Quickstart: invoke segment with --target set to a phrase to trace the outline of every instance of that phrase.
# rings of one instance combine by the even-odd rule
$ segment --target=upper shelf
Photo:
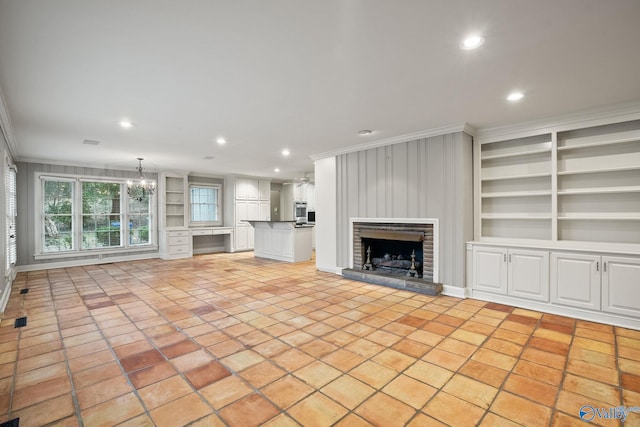
[[[605,138],[601,135],[596,135],[572,138],[560,139],[558,145],[558,151],[562,151],[610,145],[640,141],[640,131],[636,130],[631,130],[629,131],[619,132],[608,135]]]
[[[520,157],[538,154],[551,152],[551,147],[545,148],[532,150],[524,152],[518,152],[498,154],[483,155],[480,160],[486,160],[499,159],[515,157]]]

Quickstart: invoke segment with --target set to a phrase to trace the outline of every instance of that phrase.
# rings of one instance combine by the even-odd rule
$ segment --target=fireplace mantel
[[[377,223],[393,225],[396,224],[429,224],[433,226],[433,282],[439,282],[439,220],[436,218],[362,218],[352,217],[350,220],[350,225],[349,264],[349,268],[354,269],[354,246],[353,241],[354,223]],[[356,266],[355,268],[360,268],[360,266]]]

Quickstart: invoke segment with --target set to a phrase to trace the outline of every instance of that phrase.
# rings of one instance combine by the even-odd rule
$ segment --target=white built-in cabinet
[[[508,295],[542,301],[549,301],[549,252],[486,246],[478,246],[473,248],[473,265],[482,265],[483,268],[474,269],[473,285],[475,290],[504,295]]]
[[[551,303],[556,304],[567,305],[567,306],[597,310],[601,310],[601,270],[602,266],[601,256],[588,254],[566,253],[552,253],[550,270],[551,274],[550,282],[551,286]]]
[[[186,198],[188,181],[186,173],[170,172],[163,172],[159,174],[158,190],[159,232],[159,244],[160,256],[164,259],[171,259],[192,257],[188,225],[188,207]]]
[[[470,243],[471,250],[470,283],[472,296],[563,314],[640,328],[640,121],[636,115],[632,120],[620,121],[611,118],[580,122],[579,126],[569,124],[510,132],[511,137],[505,138],[506,132],[485,133],[474,140],[475,241]]]
[[[234,227],[234,232],[233,247],[226,250],[235,251],[253,250],[254,246],[254,228],[245,220],[270,220],[270,181],[259,179],[230,176],[225,179],[225,225]]]

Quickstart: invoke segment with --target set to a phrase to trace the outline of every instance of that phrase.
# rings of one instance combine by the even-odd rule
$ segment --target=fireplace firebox
[[[435,251],[437,239],[435,227],[437,220],[427,220],[423,222],[416,219],[387,221],[366,219],[361,220],[356,219],[352,221],[352,256],[353,268],[343,270],[343,275],[358,280],[394,287],[415,290],[433,295],[441,292],[442,285],[434,282],[434,273],[437,273]]]

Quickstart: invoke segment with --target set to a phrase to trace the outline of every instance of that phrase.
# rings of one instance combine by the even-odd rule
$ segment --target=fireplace
[[[384,219],[352,218],[351,223],[352,236],[351,243],[351,268],[343,271],[343,276],[378,284],[421,291],[422,288],[429,288],[428,294],[438,294],[443,286],[437,283],[438,278],[437,249],[437,219]]]
[[[396,231],[362,228],[359,232],[361,243],[360,251],[365,261],[361,268],[368,270],[384,272],[391,275],[423,278],[423,249],[424,233],[416,231]]]

